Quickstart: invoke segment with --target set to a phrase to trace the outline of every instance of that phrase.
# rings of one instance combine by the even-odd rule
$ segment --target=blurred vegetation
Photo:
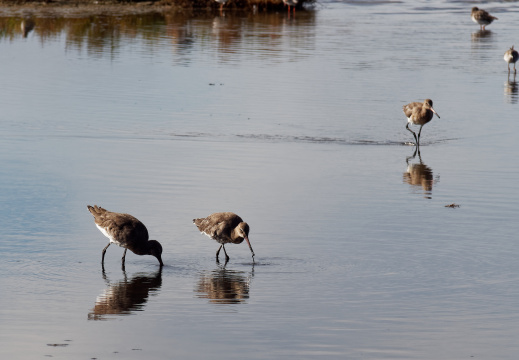
[[[291,18],[284,12],[249,12],[245,11],[233,12],[223,16],[217,11],[205,11],[195,14],[189,11],[180,12],[174,11],[154,11],[142,13],[122,13],[118,10],[93,13],[71,13],[63,14],[50,11],[44,13],[27,10],[15,16],[0,16],[0,41],[17,41],[26,37],[34,38],[43,45],[57,39],[65,39],[66,49],[84,52],[93,57],[116,56],[125,44],[130,44],[134,41],[144,41],[144,46],[150,54],[157,50],[164,51],[164,45],[169,48],[175,62],[186,64],[191,61],[190,53],[194,47],[216,46],[222,61],[235,52],[249,54],[245,49],[252,47],[258,47],[271,50],[255,56],[267,56],[273,61],[279,51],[285,47],[281,35],[286,26],[311,26],[315,21],[315,13],[311,11],[303,11]],[[313,42],[312,34],[307,32],[292,31],[289,42],[298,42],[300,48],[309,48]],[[305,56],[299,53],[293,56]]]
[[[39,7],[78,6],[100,8],[107,5],[118,5],[137,6],[142,8],[149,7],[167,8],[182,11],[196,10],[215,11],[219,9],[220,4],[213,0],[0,0],[0,7],[4,6]],[[286,7],[282,0],[228,0],[223,7],[227,10],[238,10],[261,11],[280,10]],[[299,0],[296,8],[301,9],[306,5],[311,4],[315,4],[316,0]]]

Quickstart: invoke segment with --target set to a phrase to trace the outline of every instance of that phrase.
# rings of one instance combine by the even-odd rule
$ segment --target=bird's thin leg
[[[109,242],[107,246],[102,250],[102,265],[104,265],[104,259],[107,248],[110,246],[111,242]]]
[[[417,142],[418,140],[417,146],[419,146],[419,142],[422,129],[423,125],[421,125],[420,128],[418,135],[418,139]]]
[[[122,259],[122,265],[124,268],[125,262],[125,258],[127,250],[125,247],[124,253]]]
[[[228,262],[230,258],[229,257],[226,252],[224,245],[223,243],[222,246],[222,247],[224,251],[226,259],[226,263]]]
[[[219,255],[221,248],[222,250],[223,245],[223,243],[219,248],[217,252],[216,253],[216,261],[219,262]]]
[[[407,123],[406,128],[406,129],[412,133],[414,137],[417,144],[418,144],[418,140],[415,132],[410,129],[409,127],[409,123]]]

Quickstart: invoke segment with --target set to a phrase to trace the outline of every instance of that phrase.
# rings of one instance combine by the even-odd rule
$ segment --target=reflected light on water
[[[30,31],[43,44],[64,35],[66,39],[66,49],[85,53],[93,57],[107,56],[111,58],[119,56],[121,47],[130,46],[132,42],[140,41],[144,43],[144,53],[151,54],[162,51],[169,46],[177,64],[189,65],[200,52],[205,50],[216,54],[220,62],[235,62],[247,58],[257,57],[274,61],[280,57],[289,57],[291,61],[304,58],[314,49],[314,37],[312,29],[315,25],[315,13],[311,11],[303,11],[295,18],[290,19],[277,13],[246,14],[239,16],[216,16],[205,14],[194,17],[172,12],[114,16],[106,14],[96,16],[70,17],[59,16],[55,17],[18,17],[12,18],[0,17],[0,40],[5,39],[14,40],[20,37],[27,37]]]
[[[513,44],[513,29],[500,20],[491,31],[476,33],[465,2],[354,1],[319,4],[316,11],[255,13],[229,11],[185,15],[169,13],[139,14],[20,14],[0,18],[2,101],[0,143],[1,252],[2,303],[0,320],[5,328],[0,353],[2,359],[74,358],[125,359],[262,359],[266,357],[304,360],[320,357],[375,360],[395,358],[408,359],[515,358],[519,331],[517,288],[519,268],[516,234],[518,169],[512,164],[518,147],[517,90],[513,75],[507,82],[503,52]],[[150,235],[163,243],[166,266],[158,273],[156,263],[136,256],[130,268],[142,272],[125,274],[116,260],[104,265],[118,269],[103,276],[100,267],[102,241],[85,207],[90,202],[135,213],[146,222]],[[253,265],[246,245],[233,247],[233,258],[226,268],[215,264],[213,247],[193,227],[192,218],[217,211],[233,211],[243,215],[254,230],[254,249],[261,260]],[[429,98],[437,100],[442,119],[429,124],[421,151],[402,145],[410,139],[401,110],[405,100]],[[516,15],[515,3],[501,2],[502,19]],[[457,211],[445,210],[445,204],[462,204]],[[73,340],[66,348],[46,344],[61,344]]]

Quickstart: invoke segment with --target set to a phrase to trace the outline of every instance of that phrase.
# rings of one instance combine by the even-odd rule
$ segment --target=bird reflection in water
[[[508,78],[504,85],[504,91],[506,99],[508,103],[514,104],[518,102],[518,88],[516,80],[516,73],[512,74],[508,73]]]
[[[33,18],[29,16],[26,16],[22,21],[20,25],[21,30],[24,38],[27,38],[28,34],[33,30],[35,26],[35,22]]]
[[[162,279],[161,277],[162,267],[156,273],[137,273],[129,280],[126,273],[127,272],[123,271],[124,279],[118,282],[110,283],[104,271],[102,276],[108,285],[103,294],[99,295],[97,299],[94,307],[88,315],[88,320],[107,320],[110,315],[130,315],[136,311],[142,311],[150,295],[156,294],[162,285]]]
[[[406,157],[407,168],[403,175],[403,180],[407,183],[413,187],[421,187],[424,193],[424,197],[431,200],[432,191],[434,183],[439,181],[439,176],[436,180],[434,178],[432,169],[423,163],[421,156],[419,147],[415,147],[413,155]],[[415,159],[418,153],[419,163],[409,161]]]
[[[197,297],[209,299],[209,302],[220,304],[231,304],[244,303],[249,297],[249,289],[252,278],[254,274],[254,264],[251,271],[248,275],[246,272],[233,270],[228,270],[223,266],[218,266],[218,268],[212,271],[206,271],[200,274],[200,278],[196,287]]]
[[[471,38],[472,42],[476,43],[479,42],[485,42],[490,41],[493,34],[490,30],[480,30],[476,32],[474,32],[471,34]]]

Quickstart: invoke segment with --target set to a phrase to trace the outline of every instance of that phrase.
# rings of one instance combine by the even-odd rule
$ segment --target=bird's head
[[[252,254],[253,259],[255,255],[250,243],[248,236],[249,232],[250,229],[248,224],[245,222],[240,222],[236,228],[236,231],[240,237],[244,238],[247,242]]]
[[[424,106],[425,108],[430,110],[440,118],[439,114],[433,109],[433,101],[430,99],[426,99],[424,102]]]
[[[154,240],[149,240],[148,245],[148,254],[154,256],[159,260],[160,266],[164,266],[162,261],[161,256],[163,250],[161,245],[158,241]]]

